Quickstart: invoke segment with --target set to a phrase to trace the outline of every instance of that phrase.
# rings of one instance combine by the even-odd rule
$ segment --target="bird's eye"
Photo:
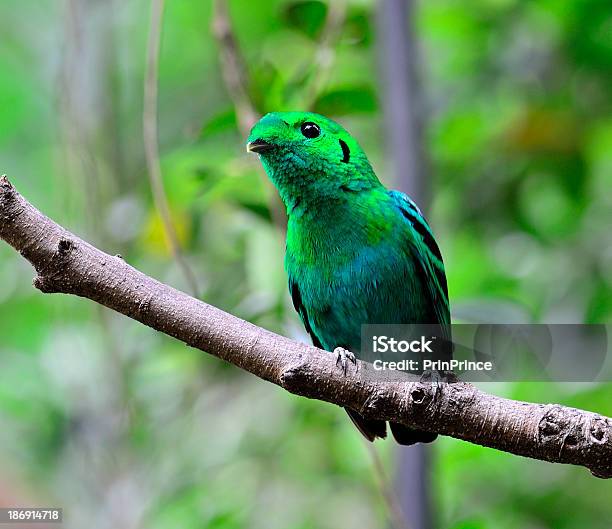
[[[319,136],[321,132],[320,127],[316,124],[312,122],[306,122],[301,125],[301,133],[307,138],[315,138]]]

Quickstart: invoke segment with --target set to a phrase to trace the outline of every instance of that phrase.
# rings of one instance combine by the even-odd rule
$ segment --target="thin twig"
[[[236,39],[229,14],[226,0],[214,0],[213,8],[212,31],[219,45],[220,61],[224,82],[235,108],[240,132],[246,139],[252,127],[259,120],[259,115],[248,93],[248,80],[247,69]]]
[[[341,33],[346,17],[346,0],[333,0],[328,3],[328,8],[326,19],[315,55],[314,61],[310,67],[313,72],[311,80],[305,88],[304,108],[308,110],[312,110],[318,98],[328,82],[336,58],[335,47],[340,37]]]
[[[181,270],[193,295],[198,295],[199,290],[195,275],[188,264],[183,255],[176,229],[173,223],[167,197],[163,185],[158,144],[158,79],[161,32],[164,8],[164,0],[152,0],[149,35],[147,49],[146,72],[144,88],[143,133],[145,152],[149,178],[156,209],[161,219],[166,237],[173,257]]]
[[[214,0],[213,9],[212,32],[218,43],[220,58],[220,63],[225,84],[229,96],[233,103],[240,133],[246,141],[252,127],[256,123],[260,116],[253,103],[248,91],[249,83],[246,64],[242,55],[231,23],[226,0]],[[273,222],[281,232],[285,231],[287,222],[286,211],[275,189],[260,167],[258,168],[263,178],[270,214]]]
[[[401,508],[399,500],[393,489],[390,485],[390,480],[386,472],[380,456],[374,444],[362,439],[371,458],[374,469],[374,472],[377,477],[379,489],[387,507],[389,514],[390,522],[395,529],[411,529]]]

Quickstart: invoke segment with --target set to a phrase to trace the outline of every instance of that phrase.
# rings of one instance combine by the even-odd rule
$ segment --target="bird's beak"
[[[262,139],[257,139],[252,141],[247,144],[247,152],[261,153],[268,152],[274,148],[274,146]]]

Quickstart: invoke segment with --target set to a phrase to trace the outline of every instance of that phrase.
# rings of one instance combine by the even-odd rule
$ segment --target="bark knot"
[[[5,174],[0,177],[0,187],[2,191],[2,198],[8,199],[14,196],[15,189],[8,179]]]
[[[152,296],[148,296],[146,297],[141,299],[138,304],[138,311],[141,316],[145,316],[150,311],[152,299]]]
[[[542,441],[549,441],[565,432],[565,436],[571,435],[568,429],[570,425],[569,418],[561,407],[557,405],[550,405],[538,424],[538,429],[539,435]]]
[[[408,396],[413,408],[416,413],[422,413],[429,408],[429,407],[434,401],[436,396],[435,394],[434,385],[420,382],[413,385],[413,386],[409,391]]]
[[[3,207],[0,209],[4,210],[15,197],[15,189],[9,181],[5,175],[0,176],[0,205]],[[2,215],[0,217],[4,222],[12,220],[9,212],[2,211]]]
[[[298,387],[307,383],[312,374],[308,362],[304,361],[300,354],[300,362],[290,366],[282,371],[279,376],[280,384],[286,389]]]
[[[610,426],[607,420],[601,416],[597,416],[591,421],[589,431],[592,442],[599,445],[605,445],[608,441],[608,435],[610,430]]]
[[[57,248],[57,252],[59,256],[64,257],[68,255],[76,246],[72,240],[68,238],[63,237],[59,240]]]
[[[561,458],[562,453],[568,449],[574,451],[587,445],[590,440],[585,431],[585,423],[579,413],[575,413],[570,409],[565,409],[558,405],[552,405],[548,409],[538,424],[538,439],[545,445],[549,445],[558,446],[558,457]]]

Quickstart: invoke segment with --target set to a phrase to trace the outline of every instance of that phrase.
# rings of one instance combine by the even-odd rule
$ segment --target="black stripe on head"
[[[342,162],[347,163],[350,161],[350,151],[348,145],[341,139],[339,139],[339,143],[341,147],[343,155]]]
[[[428,248],[430,252],[438,258],[440,262],[443,262],[442,256],[437,244],[428,228],[425,224],[423,219],[419,215],[415,215],[410,211],[401,208],[401,211],[405,218],[409,220],[414,228],[421,236],[425,244]]]

